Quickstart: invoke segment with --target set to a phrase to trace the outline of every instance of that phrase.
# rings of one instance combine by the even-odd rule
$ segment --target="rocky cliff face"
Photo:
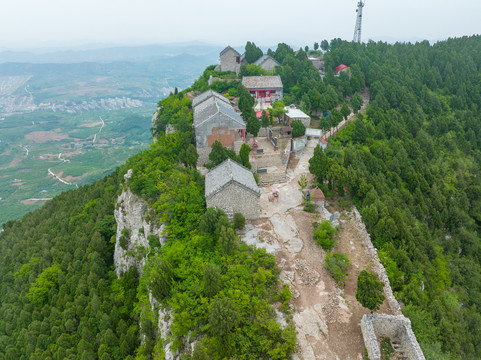
[[[115,243],[114,261],[117,278],[123,275],[131,266],[135,266],[141,274],[149,252],[149,241],[153,243],[162,245],[165,241],[163,234],[164,226],[151,223],[149,216],[149,209],[147,204],[140,198],[131,192],[127,187],[119,197],[117,203],[114,215],[117,223],[116,244]],[[127,180],[133,172],[130,169],[125,176]]]

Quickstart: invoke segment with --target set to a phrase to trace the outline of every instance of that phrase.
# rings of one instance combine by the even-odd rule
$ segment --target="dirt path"
[[[334,250],[347,254],[352,264],[348,270],[349,275],[346,279],[344,286],[337,284],[324,266],[326,252],[313,240],[313,222],[318,222],[322,219],[329,219],[330,211],[337,210],[328,206],[318,214],[312,214],[302,211],[302,197],[297,181],[305,174],[309,180],[313,180],[308,170],[308,161],[312,156],[316,142],[311,140],[305,149],[297,155],[299,162],[288,170],[289,182],[275,186],[280,192],[279,201],[269,202],[268,197],[272,191],[271,187],[262,188],[261,199],[262,218],[248,225],[243,238],[247,243],[262,247],[276,256],[277,263],[281,271],[282,282],[288,283],[294,297],[291,301],[293,312],[293,319],[297,329],[298,346],[292,359],[311,360],[323,359],[330,360],[361,360],[364,349],[364,345],[360,328],[361,315],[368,313],[355,299],[357,278],[361,270],[371,268],[373,263],[362,242],[363,233],[359,230],[362,225],[359,219],[354,216],[352,211],[342,211],[339,219],[341,230]],[[379,312],[384,313],[393,313],[386,300]]]

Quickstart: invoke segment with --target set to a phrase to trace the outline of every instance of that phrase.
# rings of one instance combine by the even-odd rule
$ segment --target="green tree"
[[[220,230],[219,239],[219,245],[221,250],[223,254],[230,255],[234,251],[235,247],[236,235],[234,229],[231,227],[222,226]]]
[[[331,127],[335,127],[339,125],[343,118],[343,117],[342,113],[337,109],[335,108],[333,109],[332,109],[329,115],[329,119]]]
[[[209,360],[209,358],[208,356],[205,348],[200,341],[197,341],[194,346],[193,354],[191,359],[194,360]]]
[[[326,155],[321,147],[318,144],[314,150],[313,157],[309,161],[309,169],[310,173],[316,176],[318,183],[322,184],[328,173],[330,166],[331,161]]]
[[[340,111],[341,111],[341,113],[344,119],[347,120],[348,116],[351,114],[351,110],[349,108],[346,103],[344,103]]]
[[[263,109],[261,118],[262,122],[261,126],[265,128],[266,128],[271,125],[270,121],[270,117],[267,114],[265,110],[264,111]]]
[[[209,154],[209,158],[211,165],[209,166],[214,167],[220,164],[225,161],[228,157],[226,150],[221,143],[217,140],[212,144],[211,150]]]
[[[304,124],[303,124],[301,120],[296,119],[291,122],[292,132],[292,137],[294,138],[299,137],[305,135],[306,128]]]
[[[249,155],[251,151],[251,150],[250,146],[245,143],[243,143],[239,151],[239,159],[241,164],[249,169],[252,167],[249,160]]]
[[[319,43],[318,42],[314,42],[314,49],[316,52],[319,48]]]
[[[357,120],[354,123],[354,131],[352,137],[353,141],[359,143],[364,143],[369,136],[369,134],[363,120],[362,116],[359,116]]]
[[[48,295],[50,290],[58,287],[59,273],[63,273],[59,265],[52,265],[44,270],[30,287],[27,296],[28,300],[33,304],[38,306],[42,305],[46,303],[48,299]]]
[[[204,269],[203,274],[204,295],[208,297],[212,297],[216,295],[220,289],[220,282],[221,272],[219,268],[214,264],[207,264]]]
[[[253,63],[260,58],[263,54],[262,50],[256,46],[254,42],[252,42],[248,41],[245,47],[245,57],[247,61],[249,64]]]
[[[352,97],[350,101],[351,102],[351,106],[353,110],[353,111],[356,115],[357,113],[361,108],[363,104],[363,100],[361,96],[358,95],[360,94],[355,93]]]
[[[240,315],[234,303],[228,298],[223,298],[221,299],[216,299],[211,305],[209,311],[209,323],[212,334],[216,336],[223,337],[227,337],[232,329],[239,323],[240,319]]]
[[[279,120],[280,121],[282,120],[283,116],[287,111],[286,109],[285,111],[285,103],[281,100],[279,101],[277,101],[272,104],[272,112],[273,116],[277,117]]]
[[[199,229],[202,233],[211,235],[215,234],[218,222],[221,217],[225,216],[225,212],[218,208],[208,208],[201,217],[199,224]]]
[[[189,144],[186,150],[182,151],[181,158],[184,165],[192,168],[196,168],[197,160],[199,156],[197,152],[196,148],[193,144]]]
[[[246,120],[246,128],[247,132],[251,134],[255,137],[257,136],[259,131],[261,127],[261,124],[259,120],[256,116],[254,112],[250,113]]]
[[[359,302],[363,306],[373,312],[378,310],[385,299],[383,293],[384,283],[378,279],[377,275],[373,273],[367,272],[366,270],[362,270],[358,276],[357,285],[356,298]]]
[[[173,270],[169,262],[164,260],[160,260],[152,270],[150,277],[150,288],[152,291],[152,295],[159,301],[167,297],[170,293],[173,281]]]
[[[321,46],[320,44],[322,50],[325,51],[327,51],[329,48],[329,42],[326,40],[322,40],[321,42]]]

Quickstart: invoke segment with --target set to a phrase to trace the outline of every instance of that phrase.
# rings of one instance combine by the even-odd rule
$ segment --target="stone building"
[[[291,105],[284,108],[287,112],[284,115],[284,120],[287,125],[290,125],[293,120],[300,120],[304,125],[307,129],[310,125],[311,120],[310,116],[306,114],[295,106],[296,105]]]
[[[220,52],[220,65],[216,67],[216,71],[232,71],[239,75],[241,63],[243,59],[241,54],[230,46],[228,46]]]
[[[244,76],[242,79],[242,84],[256,100],[256,102],[262,105],[269,105],[273,102],[282,99],[283,95],[283,86],[282,81],[279,75],[274,76]],[[259,108],[262,109],[262,106]]]
[[[259,204],[260,196],[260,190],[257,185],[252,172],[248,169],[230,159],[228,159],[211,170],[206,176],[205,181],[205,196],[207,207],[217,207],[225,211],[228,216],[232,218],[233,215],[238,212],[243,214],[246,219],[257,219],[260,215],[260,208]]]
[[[195,135],[197,151],[199,155],[199,162],[202,164],[208,161],[208,156],[211,150],[211,146],[216,140],[222,143],[223,146],[234,149],[235,142],[241,144],[245,139],[245,125],[244,121],[238,113],[236,113],[232,106],[226,98],[215,92],[210,90],[193,99],[193,126]]]
[[[276,66],[280,66],[280,63],[278,62],[270,56],[268,55],[264,55],[254,62],[254,64],[259,66],[265,70],[271,72],[275,69]]]

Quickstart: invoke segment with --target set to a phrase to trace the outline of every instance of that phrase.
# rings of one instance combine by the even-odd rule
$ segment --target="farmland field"
[[[147,147],[150,142],[151,117],[155,107],[137,107],[139,108],[73,114],[62,112],[36,112],[5,117],[0,120],[0,224],[22,216],[27,212],[38,208],[46,201],[59,193],[96,180],[111,172],[133,154]]]

